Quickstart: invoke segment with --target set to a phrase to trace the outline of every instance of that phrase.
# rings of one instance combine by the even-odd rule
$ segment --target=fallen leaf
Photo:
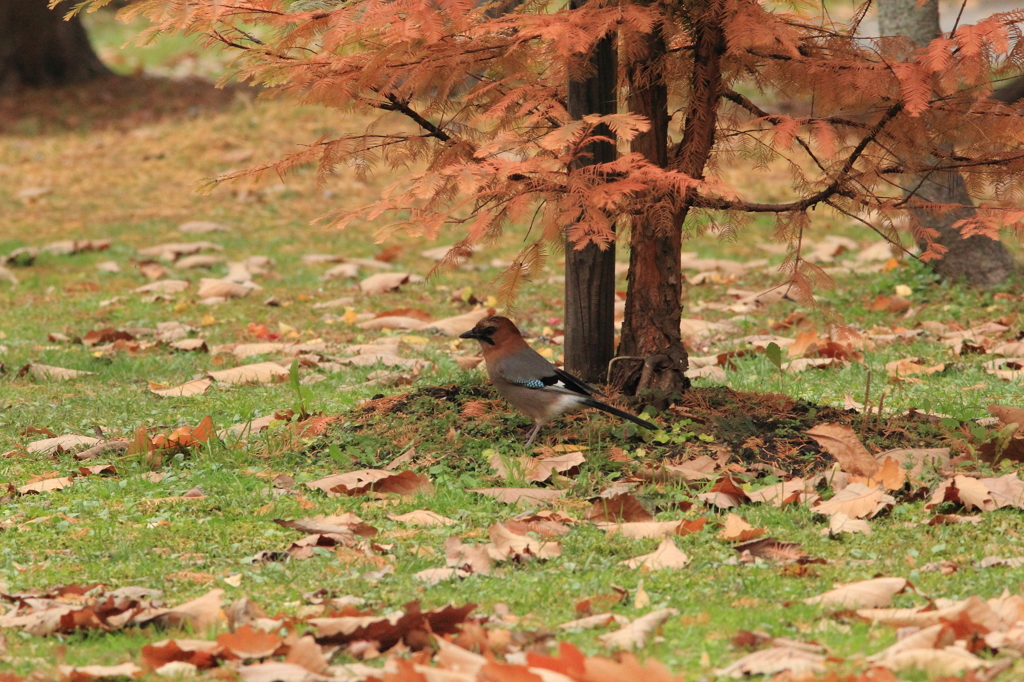
[[[735,514],[730,513],[727,517],[724,528],[719,532],[718,537],[721,539],[732,542],[746,542],[762,535],[766,532],[767,528],[754,528],[746,521],[739,516]]]
[[[898,671],[909,670],[920,670],[927,674],[930,679],[936,679],[940,676],[949,676],[958,675],[967,670],[974,670],[989,666],[987,662],[965,650],[954,647],[950,647],[943,649],[914,649],[899,652],[878,660],[874,664]]]
[[[255,629],[246,623],[233,632],[219,634],[216,640],[225,650],[242,659],[255,659],[266,658],[273,655],[283,643],[283,639],[279,635],[261,630]]]
[[[484,489],[469,489],[469,491],[496,499],[501,502],[509,504],[534,504],[553,500],[562,497],[564,491],[551,489],[537,488],[488,488]]]
[[[95,665],[79,666],[59,665],[58,669],[62,677],[72,682],[82,682],[95,679],[99,680],[113,678],[125,677],[133,679],[138,677],[145,671],[131,661],[117,665]]]
[[[427,510],[415,510],[401,515],[393,514],[388,514],[388,518],[395,521],[409,525],[426,527],[455,525],[457,521]]]
[[[25,449],[28,453],[45,455],[57,452],[66,452],[81,448],[85,446],[93,446],[101,441],[97,438],[74,434],[65,435],[34,441],[28,444]]]
[[[273,362],[264,362],[245,365],[229,369],[212,371],[208,372],[208,376],[218,382],[232,384],[267,383],[278,383],[285,380],[289,374],[289,370]]]
[[[876,608],[888,606],[892,601],[893,596],[904,591],[908,585],[908,581],[903,578],[895,578],[883,577],[853,583],[829,591],[817,596],[804,599],[804,603],[811,605],[819,605],[832,608],[847,609]]]
[[[597,523],[623,522],[628,523],[653,521],[654,517],[631,493],[623,493],[608,497],[595,500],[584,516],[585,519]]]
[[[674,535],[682,537],[702,530],[708,519],[704,517],[689,521],[682,520],[659,522],[654,521],[616,524],[596,524],[607,532],[609,536],[618,534],[624,537],[634,539],[659,539]]]
[[[341,474],[337,474],[305,483],[308,487],[324,491],[331,497],[343,494],[348,495],[360,495],[371,491],[381,493],[393,493],[405,496],[420,493],[428,494],[434,491],[428,477],[409,470],[398,472],[370,469],[365,469]]]
[[[872,518],[884,510],[892,507],[895,503],[895,499],[885,493],[879,488],[869,487],[861,483],[852,483],[830,499],[819,503],[810,508],[816,513],[830,516],[841,512],[854,519],[867,518]]]
[[[788,670],[791,679],[805,679],[825,671],[827,658],[824,654],[808,651],[801,648],[782,646],[777,646],[748,654],[726,667],[714,671],[714,675],[739,679],[749,676],[774,675]]]
[[[60,490],[72,484],[72,479],[69,477],[58,477],[37,481],[21,486],[17,489],[19,493],[23,494],[47,492],[51,491]]]
[[[372,537],[378,534],[377,529],[367,524],[355,514],[347,513],[336,515],[320,515],[296,520],[274,519],[275,524],[310,534],[333,534],[353,536]]]
[[[689,563],[690,559],[686,554],[679,550],[674,541],[666,536],[656,550],[652,553],[619,562],[633,569],[639,568],[646,571],[653,571],[665,569],[682,569]]]
[[[449,537],[445,543],[446,566],[457,569],[468,573],[474,573],[482,575],[489,575],[492,569],[493,560],[485,545],[472,545],[466,544],[456,537]]]
[[[205,394],[214,381],[210,378],[196,379],[174,387],[163,387],[162,385],[149,382],[149,388],[150,392],[163,397],[188,397]]]
[[[616,631],[599,637],[600,642],[608,647],[626,650],[639,649],[645,647],[652,636],[669,618],[678,615],[679,611],[671,607],[650,612]]]
[[[398,289],[401,285],[407,283],[411,277],[408,273],[392,272],[381,272],[373,275],[361,281],[359,285],[361,290],[364,294],[371,295],[380,294]]]
[[[480,308],[463,314],[434,321],[428,324],[427,328],[439,331],[446,336],[453,337],[457,337],[463,333],[472,329],[481,319],[494,314],[493,309]]]
[[[589,629],[609,626],[615,623],[621,627],[630,624],[629,618],[611,613],[602,613],[562,623],[558,625],[559,629],[569,630],[578,629]]]
[[[133,293],[173,294],[183,292],[189,288],[189,282],[182,280],[159,280],[133,289]]]
[[[921,374],[930,375],[945,370],[945,364],[941,363],[931,366],[919,364],[919,358],[905,358],[900,360],[886,363],[885,368],[889,376],[893,378],[900,378],[916,374]]]
[[[511,560],[521,562],[531,557],[539,559],[550,559],[561,555],[561,545],[557,542],[543,542],[526,535],[520,535],[513,532],[505,524],[495,523],[490,526],[489,533],[492,543],[487,548],[489,556],[496,561]]]
[[[727,474],[723,474],[707,493],[701,493],[697,497],[706,504],[720,508],[731,508],[750,501],[749,495]]]
[[[826,451],[834,457],[843,471],[853,475],[869,477],[880,467],[879,463],[863,446],[851,427],[837,424],[821,424],[805,432],[810,436]]]
[[[29,363],[18,372],[18,376],[23,376],[27,373],[36,378],[42,379],[69,380],[96,374],[95,372],[77,370],[45,365],[37,363]]]
[[[829,526],[824,532],[830,535],[837,535],[841,533],[863,533],[866,535],[872,535],[872,530],[866,520],[851,518],[842,512],[837,512],[830,517]]]

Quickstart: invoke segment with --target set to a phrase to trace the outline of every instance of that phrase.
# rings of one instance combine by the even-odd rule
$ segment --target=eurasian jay
[[[534,423],[525,446],[530,447],[544,424],[567,411],[581,407],[592,407],[630,421],[646,429],[658,430],[658,426],[595,399],[594,394],[601,395],[597,390],[570,374],[554,366],[528,345],[513,322],[506,317],[492,316],[480,320],[473,329],[460,335],[460,338],[479,340],[490,379],[501,395],[517,409],[531,418]]]

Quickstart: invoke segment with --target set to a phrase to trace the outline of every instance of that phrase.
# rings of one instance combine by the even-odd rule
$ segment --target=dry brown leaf
[[[308,487],[326,492],[329,497],[341,495],[360,495],[368,492],[391,493],[406,496],[420,493],[429,494],[434,490],[428,476],[408,470],[399,472],[370,469],[365,469],[331,476],[305,483]]]
[[[359,285],[361,290],[364,294],[371,295],[381,294],[397,289],[403,284],[409,281],[410,276],[408,273],[390,272],[382,272],[373,275],[361,281]]]
[[[189,352],[208,352],[208,348],[203,338],[192,338],[190,339],[184,339],[169,343],[168,345],[171,349]]]
[[[38,379],[69,380],[96,374],[95,372],[85,371],[45,365],[37,363],[30,363],[21,369],[18,373],[19,377],[27,373]]]
[[[262,362],[228,369],[208,372],[208,376],[218,382],[232,384],[269,383],[277,383],[285,380],[289,374],[289,370],[273,362]]]
[[[745,542],[761,536],[766,532],[767,528],[755,528],[738,515],[730,513],[727,517],[724,528],[719,532],[718,537],[721,539],[732,542]]]
[[[294,520],[274,519],[274,522],[283,527],[289,528],[310,534],[333,534],[353,536],[370,537],[377,535],[377,529],[367,524],[355,514],[350,513],[335,515],[322,515]]]
[[[633,569],[640,569],[646,571],[653,571],[665,569],[682,569],[690,562],[690,558],[678,548],[672,539],[665,537],[654,552],[619,562]]]
[[[132,662],[128,662],[117,665],[93,665],[81,666],[59,665],[58,669],[62,677],[70,682],[84,682],[88,680],[107,680],[113,678],[129,678],[134,679],[142,675],[144,670]]]
[[[950,448],[914,448],[902,449],[883,451],[876,456],[876,460],[881,463],[887,458],[895,459],[897,465],[906,472],[906,476],[912,481],[920,480],[926,466],[931,467],[941,472],[949,471],[950,459]],[[907,469],[908,463],[911,467]]]
[[[67,434],[50,438],[34,441],[28,444],[25,449],[27,453],[36,454],[51,454],[57,452],[65,452],[79,449],[85,446],[91,446],[100,442],[98,438],[75,434]]]
[[[928,375],[943,371],[946,366],[942,363],[931,366],[919,364],[919,358],[912,357],[886,363],[885,367],[889,376],[893,378],[900,378],[917,374],[923,374]]]
[[[395,521],[409,525],[426,527],[455,525],[457,521],[428,510],[416,510],[403,514],[387,514],[388,518]]]
[[[241,298],[248,295],[255,285],[246,286],[226,279],[219,279],[201,278],[197,295],[199,299],[220,298],[228,299],[233,298]]]
[[[630,623],[629,619],[623,616],[610,613],[602,613],[562,623],[558,625],[559,629],[569,630],[578,629],[590,629],[609,626],[615,624],[624,627]]]
[[[1024,508],[1024,483],[1017,476],[1017,472],[1012,472],[997,478],[985,478],[980,481],[988,488],[991,499],[997,509],[1010,506],[1020,509]]]
[[[68,477],[58,477],[54,478],[50,478],[37,481],[21,486],[17,489],[20,494],[25,494],[46,492],[60,490],[72,484],[72,478]]]
[[[654,521],[654,516],[630,493],[620,493],[610,497],[596,499],[583,518],[596,523],[612,523],[619,522],[632,523]]]
[[[329,666],[329,660],[324,654],[323,650],[311,635],[307,635],[300,638],[290,646],[284,663],[298,665],[314,673],[321,674],[327,673]]]
[[[925,509],[929,510],[945,502],[961,503],[967,510],[976,509],[983,511],[991,511],[998,508],[989,489],[985,483],[975,478],[959,474],[952,478],[940,483],[934,492],[930,500],[925,505]]]
[[[885,607],[891,604],[893,596],[904,591],[909,583],[906,579],[883,577],[852,583],[829,591],[817,596],[804,599],[804,603],[811,605],[821,605],[826,607],[842,609],[855,609]]]
[[[949,647],[944,649],[913,649],[899,652],[876,661],[876,665],[882,666],[896,671],[911,670],[920,670],[926,673],[930,679],[935,679],[941,676],[949,676],[958,675],[968,670],[974,670],[987,667],[986,661],[961,648]]]
[[[442,334],[451,337],[457,337],[461,334],[472,329],[480,320],[494,313],[493,309],[482,309],[475,310],[456,316],[434,321],[429,324],[427,328],[439,330]]]
[[[798,477],[790,480],[770,485],[747,492],[751,502],[762,502],[769,503],[776,507],[780,507],[786,504],[796,503],[810,500],[817,497],[812,483]]]
[[[543,542],[526,535],[522,535],[515,533],[502,523],[494,523],[489,529],[489,535],[492,541],[487,547],[488,555],[496,561],[512,560],[522,562],[529,558],[548,559],[561,555],[561,545],[557,542]]]
[[[300,665],[285,662],[273,661],[267,661],[256,664],[238,666],[235,670],[239,679],[243,682],[329,682],[337,678],[317,674],[312,672]]]
[[[879,488],[869,487],[861,483],[851,483],[831,499],[815,505],[810,509],[816,513],[830,516],[842,512],[850,518],[872,518],[885,509],[890,508],[895,504],[895,499],[885,493]]]
[[[724,509],[734,507],[751,501],[745,490],[727,474],[723,474],[707,493],[700,494],[696,497],[706,504]]]
[[[599,528],[606,530],[609,536],[618,534],[631,539],[659,539],[674,535],[682,537],[702,530],[708,519],[703,517],[691,521],[679,520],[660,522],[655,521],[614,524],[601,523],[597,524]]]
[[[223,649],[242,659],[260,659],[272,656],[284,642],[280,635],[253,628],[247,624],[238,628],[233,632],[219,634],[216,639],[217,643],[221,645]]]
[[[804,679],[825,671],[826,655],[795,647],[783,646],[776,646],[748,654],[726,667],[714,671],[715,675],[737,679],[758,675],[774,675],[788,670],[790,677],[785,679]]]
[[[457,578],[464,578],[473,574],[460,568],[434,568],[419,571],[412,575],[414,578],[431,586],[436,584]]]
[[[205,394],[214,381],[210,378],[196,379],[174,387],[165,387],[159,384],[153,382],[149,382],[149,388],[150,392],[163,397],[188,397]]]
[[[830,517],[829,522],[829,527],[824,530],[824,534],[833,535],[837,535],[841,533],[863,533],[866,535],[872,535],[872,530],[866,520],[851,518],[842,512],[837,512]]]
[[[526,472],[526,480],[533,482],[541,482],[547,480],[555,471],[565,474],[578,467],[586,461],[582,452],[577,451],[551,457],[533,458]]]
[[[491,573],[493,562],[485,545],[466,545],[458,537],[449,537],[445,543],[446,566],[467,572],[486,575]]]
[[[853,475],[868,477],[875,473],[880,465],[861,443],[851,427],[837,424],[819,424],[805,433],[810,436],[826,451],[836,459],[843,471]]]
[[[602,636],[598,639],[607,647],[627,650],[639,649],[645,647],[652,636],[669,618],[676,616],[680,612],[673,608],[667,608],[654,611],[643,616],[614,632]]]
[[[469,491],[487,496],[508,504],[533,504],[550,501],[562,497],[564,491],[551,489],[537,488],[488,488],[486,489],[470,489]]]
[[[871,475],[867,485],[880,484],[884,489],[892,491],[902,489],[907,480],[907,472],[901,468],[899,464],[895,458],[886,456],[882,463],[881,467]]]
[[[132,292],[137,293],[170,294],[183,292],[189,288],[189,282],[182,280],[160,280],[135,288]]]

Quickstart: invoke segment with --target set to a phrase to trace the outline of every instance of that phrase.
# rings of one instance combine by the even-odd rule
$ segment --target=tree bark
[[[93,51],[79,16],[67,21],[63,19],[68,7],[59,7],[55,10],[49,9],[47,0],[0,0],[0,92],[16,90],[21,87],[41,87],[73,84],[111,74]]]
[[[606,379],[608,365],[614,355],[615,249],[613,244],[603,249],[593,242],[578,250],[567,238],[565,250],[565,368],[588,383],[603,383]],[[568,112],[573,119],[581,119],[588,114],[614,114],[617,110],[617,86],[618,68],[615,35],[608,35],[598,43],[590,59],[591,75],[580,80],[570,79],[568,86]],[[613,142],[593,142],[585,148],[586,157],[575,162],[574,168],[614,161],[617,152]],[[595,130],[596,135],[614,139],[613,133],[604,125]],[[572,0],[572,9],[582,6],[586,0]]]
[[[667,197],[651,196],[648,211],[633,218],[631,227],[629,277],[625,313],[617,359],[614,366],[613,382],[624,394],[656,393],[652,396],[658,403],[670,399],[671,394],[683,391],[690,386],[684,374],[688,363],[680,332],[682,277],[680,258],[681,248],[681,226],[671,201]],[[631,151],[640,153],[653,164],[663,168],[668,168],[668,99],[664,73],[666,45],[660,26],[645,37],[646,56],[628,67],[629,88],[628,104],[631,113],[642,115],[650,121],[650,129],[637,135],[631,142]]]
[[[974,212],[973,203],[962,176],[955,172],[931,173],[925,178],[907,178],[910,187],[921,185],[915,195],[928,202],[961,204],[962,208],[940,215],[915,210],[914,214],[921,225],[936,231],[938,235],[935,241],[948,249],[942,258],[930,261],[930,265],[936,273],[945,278],[964,281],[971,286],[997,285],[1006,281],[1016,269],[1016,264],[1003,242],[980,235],[974,235],[965,239],[953,225],[958,221],[971,216]],[[920,7],[917,0],[879,0],[879,25],[882,36],[905,35],[918,45],[925,45],[940,35],[938,1],[926,0]]]

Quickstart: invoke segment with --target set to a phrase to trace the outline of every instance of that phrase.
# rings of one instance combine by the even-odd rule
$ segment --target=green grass
[[[459,371],[450,355],[453,339],[430,336],[425,346],[405,345],[401,353],[434,363],[410,388],[364,385],[371,368],[346,369],[308,387],[310,409],[343,418],[318,438],[296,439],[283,426],[244,441],[229,439],[165,458],[159,484],[142,477],[150,468],[136,455],[100,459],[117,467],[117,476],[79,478],[65,490],[37,495],[6,495],[0,508],[0,581],[6,593],[88,582],[159,588],[173,605],[221,586],[230,600],[247,595],[269,614],[294,614],[318,588],[362,597],[379,613],[418,599],[427,607],[472,601],[484,615],[502,602],[520,619],[519,632],[551,631],[575,616],[575,602],[622,586],[631,596],[612,610],[632,618],[665,605],[681,611],[641,656],[653,656],[692,680],[743,655],[730,643],[738,630],[762,629],[774,636],[819,642],[847,662],[837,670],[859,670],[858,653],[878,651],[895,641],[896,631],[844,618],[832,619],[801,601],[841,583],[883,575],[909,577],[921,595],[898,595],[897,606],[1019,590],[1019,570],[969,566],[985,556],[1020,556],[1024,521],[1016,510],[988,513],[979,526],[921,526],[931,515],[920,501],[901,501],[890,514],[872,521],[873,536],[822,537],[823,520],[799,504],[783,510],[754,504],[735,510],[754,525],[825,560],[800,577],[771,564],[736,565],[733,547],[716,537],[724,513],[697,504],[688,512],[671,511],[673,503],[694,500],[708,485],[641,484],[637,494],[664,519],[711,517],[705,530],[676,541],[692,560],[687,569],[642,575],[619,562],[654,550],[658,541],[611,538],[587,523],[573,524],[558,559],[502,567],[496,574],[426,587],[412,575],[444,564],[444,541],[452,535],[483,542],[489,525],[524,511],[468,492],[470,488],[503,485],[487,462],[491,451],[518,457],[527,421],[498,402],[481,419],[465,419],[458,411],[466,401],[493,397],[481,373]],[[196,326],[209,345],[255,340],[248,324],[342,346],[380,337],[343,322],[326,322],[313,304],[348,295],[357,314],[416,306],[439,318],[471,309],[451,299],[466,287],[484,299],[501,270],[490,259],[511,259],[526,228],[513,228],[504,244],[471,260],[472,267],[382,296],[364,297],[346,280],[321,281],[324,266],[306,266],[301,255],[320,252],[370,257],[380,252],[370,224],[335,233],[309,224],[323,212],[372,200],[377,189],[343,173],[317,188],[309,171],[270,181],[239,197],[243,184],[196,195],[205,179],[239,165],[237,150],[252,150],[251,164],[275,158],[341,125],[333,113],[240,99],[196,115],[154,117],[127,132],[86,126],[0,136],[0,253],[64,238],[111,238],[110,251],[64,256],[42,254],[31,267],[12,267],[21,284],[0,283],[0,363],[0,454],[0,483],[18,486],[47,471],[69,474],[82,465],[69,455],[27,455],[21,447],[40,437],[28,429],[130,438],[140,425],[164,433],[211,415],[217,429],[290,407],[297,399],[288,383],[255,387],[214,386],[205,396],[166,400],[147,391],[147,381],[176,385],[206,371],[233,366],[232,357],[154,349],[99,358],[81,344],[49,342],[48,332],[78,336],[102,327],[150,327],[173,320]],[[736,391],[777,392],[840,409],[846,393],[862,401],[870,368],[875,399],[884,388],[892,411],[916,407],[946,413],[963,423],[983,417],[990,402],[1019,404],[1020,386],[995,380],[980,367],[989,356],[955,357],[931,339],[866,350],[864,362],[792,375],[779,373],[762,354],[737,358],[726,383]],[[1020,295],[1020,281],[999,290],[976,291],[936,281],[924,267],[909,263],[877,276],[841,276],[820,299],[859,328],[913,326],[924,320],[956,321],[965,327],[1009,315],[1019,331],[1019,301],[993,298],[1000,291]],[[224,222],[235,230],[201,237],[221,244],[229,261],[263,253],[276,261],[270,274],[255,279],[265,290],[218,306],[200,306],[193,295],[202,272],[171,272],[194,283],[190,291],[169,301],[146,302],[129,291],[147,281],[132,267],[139,247],[192,239],[176,232],[177,223],[200,218]],[[601,416],[592,415],[546,427],[542,442],[586,444],[587,463],[567,483],[567,511],[581,517],[589,497],[639,466],[725,442],[712,421],[676,426],[694,436],[684,445],[660,446]],[[301,535],[272,521],[349,511],[378,528],[393,557],[394,573],[367,581],[374,563],[347,563],[327,549],[304,561],[253,563],[256,552],[284,549]],[[8,631],[0,669],[53,674],[53,661],[88,664],[138,660],[140,648],[169,634],[145,629],[39,638]],[[268,495],[272,474],[286,473],[302,483],[352,468],[379,468],[404,452],[413,443],[437,492],[391,504],[364,497],[330,498],[310,489],[299,495]],[[515,319],[535,336],[560,324],[562,297],[558,257],[522,292]],[[126,73],[141,67],[166,73],[189,60],[190,44],[176,38],[147,49],[130,48],[114,65]],[[771,225],[755,221],[738,243],[697,236],[683,246],[706,257],[760,258]],[[363,399],[440,385],[459,387],[459,402],[417,397],[402,412],[368,419],[354,408]],[[724,300],[729,286],[755,290],[776,283],[775,271],[766,268],[733,282],[689,287],[687,306]],[[887,384],[884,363],[911,355],[949,366],[920,384]],[[426,508],[459,521],[457,526],[409,533],[386,515]],[[891,294],[897,285],[910,285],[916,314],[908,319],[865,309],[876,294]],[[120,28],[101,12],[88,20],[102,53],[109,54],[138,28]],[[16,375],[30,361],[97,373],[71,382],[42,381]],[[769,324],[801,309],[785,300],[738,323],[743,334],[770,333]],[[909,437],[964,449],[977,441],[946,426],[912,429]],[[417,253],[433,243],[405,240],[395,267],[425,275],[431,264]],[[868,244],[870,232],[816,215],[813,238],[836,231]],[[603,652],[593,631],[556,633],[591,654]],[[951,576],[919,569],[934,560],[952,560],[963,568]],[[23,203],[16,192],[32,185],[53,187],[37,202]],[[695,355],[729,350],[736,340],[730,336],[693,349]],[[896,437],[883,429],[870,434],[869,446],[883,450]],[[120,263],[121,274],[100,274],[94,266],[105,259]],[[637,610],[632,603],[641,579],[651,605]],[[205,498],[161,502],[196,487]],[[625,464],[610,458],[612,447],[622,447],[633,460]],[[810,323],[823,332],[825,317],[805,310]],[[732,313],[706,310],[706,320],[727,320]],[[271,294],[284,303],[275,309],[261,304]],[[238,588],[223,580],[240,573]]]

